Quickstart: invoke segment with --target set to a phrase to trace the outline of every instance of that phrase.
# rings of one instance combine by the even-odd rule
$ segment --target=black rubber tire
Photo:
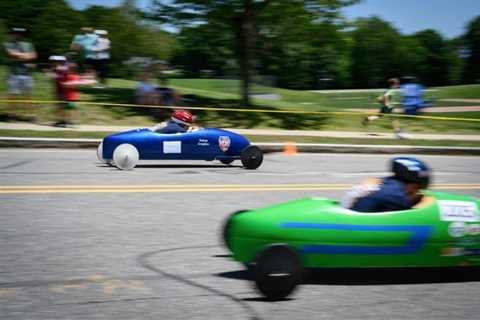
[[[261,165],[263,161],[263,153],[261,149],[259,147],[250,145],[242,151],[241,156],[241,162],[245,169],[253,170],[258,168]]]
[[[228,240],[228,235],[231,219],[235,216],[244,212],[246,212],[249,210],[239,210],[230,214],[225,221],[222,226],[221,233],[221,241],[224,246],[230,251],[232,251],[231,248],[230,244]]]
[[[290,295],[297,287],[302,280],[302,276],[303,270],[300,257],[296,251],[284,244],[275,244],[267,247],[259,254],[254,272],[255,276],[255,284],[257,289],[269,300],[278,300],[283,299]]]
[[[235,160],[233,159],[223,159],[219,160],[220,162],[226,165],[232,164],[231,163]]]

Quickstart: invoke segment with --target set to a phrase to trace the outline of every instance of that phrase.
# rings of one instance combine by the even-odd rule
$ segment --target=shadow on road
[[[178,168],[182,169],[189,168],[244,168],[240,165],[234,165],[212,164],[203,164],[205,165],[199,164],[147,164],[139,164],[141,165],[136,165],[135,169],[136,168]]]
[[[334,285],[382,285],[405,284],[451,283],[472,282],[480,281],[480,268],[476,267],[460,267],[456,268],[390,268],[368,269],[310,269],[305,272],[303,284]],[[239,280],[253,281],[253,273],[247,269],[220,273],[215,275],[224,278]]]

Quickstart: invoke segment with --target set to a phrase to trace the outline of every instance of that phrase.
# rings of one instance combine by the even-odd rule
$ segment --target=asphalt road
[[[2,149],[0,153],[0,319],[351,319],[475,319],[479,315],[480,275],[467,272],[432,273],[423,271],[393,272],[330,272],[303,285],[291,299],[273,303],[262,300],[251,284],[241,265],[229,259],[228,252],[218,243],[218,230],[223,219],[232,211],[269,205],[301,197],[314,196],[340,198],[346,188],[368,177],[386,175],[388,155],[369,155],[311,154],[293,156],[267,155],[263,166],[258,171],[246,171],[240,167],[204,162],[161,162],[143,163],[133,171],[125,172],[97,163],[94,151]],[[478,157],[455,157],[421,156],[434,168],[436,188],[480,197],[480,169]]]

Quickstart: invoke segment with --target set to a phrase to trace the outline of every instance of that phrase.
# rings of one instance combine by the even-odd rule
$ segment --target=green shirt
[[[95,57],[95,53],[93,49],[94,46],[98,38],[97,34],[92,33],[88,33],[86,34],[80,34],[75,36],[72,42],[72,43],[77,44],[81,47],[81,52],[84,58],[91,59]]]
[[[399,105],[401,100],[400,94],[400,90],[399,89],[395,89],[389,88],[391,89],[387,89],[384,94],[385,100],[384,105],[388,107],[389,108],[393,108]],[[388,99],[388,103],[387,101]]]

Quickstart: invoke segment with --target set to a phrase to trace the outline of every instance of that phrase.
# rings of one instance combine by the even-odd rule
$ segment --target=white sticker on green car
[[[449,235],[456,238],[459,237],[463,237],[465,234],[466,236],[466,231],[467,225],[463,222],[454,222],[449,225],[448,230]]]
[[[476,203],[472,202],[465,201],[445,200],[440,200],[438,201],[440,217],[441,221],[475,222],[480,221],[478,210]]]

